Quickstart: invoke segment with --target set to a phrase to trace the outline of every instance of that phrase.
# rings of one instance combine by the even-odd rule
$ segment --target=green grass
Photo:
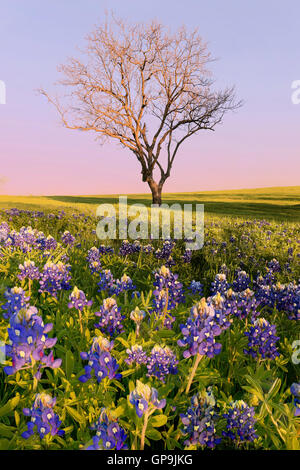
[[[300,221],[300,186],[291,186],[289,187],[278,187],[240,190],[212,191],[185,193],[167,193],[163,195],[163,202],[170,204],[177,203],[201,203],[205,205],[205,215],[264,219],[279,221],[289,221],[293,222]],[[58,196],[0,196],[0,208],[6,208],[17,207],[23,209],[51,210],[63,208],[67,207],[90,213],[94,213],[98,205],[104,203],[117,203],[119,195],[102,195]],[[151,204],[151,198],[149,194],[128,194],[128,204],[137,203],[143,203],[147,205]]]

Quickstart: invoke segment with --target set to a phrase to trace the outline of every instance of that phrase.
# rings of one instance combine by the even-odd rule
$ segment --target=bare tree
[[[63,76],[59,83],[67,87],[71,92],[64,97],[64,106],[61,99],[50,97],[44,90],[40,90],[57,109],[65,127],[85,131],[94,131],[100,140],[113,139],[131,151],[137,159],[141,167],[142,180],[151,188],[153,203],[160,204],[163,185],[169,176],[176,156],[180,147],[186,139],[201,130],[214,130],[215,126],[221,122],[225,113],[239,106],[235,101],[234,88],[228,88],[222,91],[213,90],[213,81],[206,67],[211,60],[207,47],[196,30],[189,32],[183,26],[174,34],[169,32],[159,23],[131,25],[112,17],[111,21],[105,23],[87,37],[86,60],[70,59],[66,65],[60,65],[59,70]]]

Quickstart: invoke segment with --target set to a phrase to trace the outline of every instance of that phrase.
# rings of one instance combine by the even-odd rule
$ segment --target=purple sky
[[[92,134],[72,131],[62,128],[55,110],[33,90],[42,87],[51,91],[53,82],[60,78],[55,67],[71,56],[78,55],[77,48],[83,45],[85,35],[92,30],[95,24],[102,21],[106,9],[112,9],[120,16],[132,21],[147,21],[154,18],[171,27],[185,25],[192,28],[198,25],[201,36],[209,43],[209,49],[218,60],[213,66],[215,77],[220,86],[235,84],[238,96],[245,101],[243,108],[225,118],[224,124],[213,133],[203,132],[185,144],[178,154],[171,177],[165,185],[165,191],[193,191],[291,185],[300,185],[300,105],[293,105],[291,99],[291,83],[300,79],[300,0],[254,0],[250,1],[230,0],[186,0],[182,2],[171,0],[152,0],[148,3],[137,0],[42,0],[13,0],[0,5],[0,80],[5,81],[7,90],[7,105],[0,105],[0,194],[94,194],[148,192],[148,187],[140,181],[140,170],[133,154],[112,143],[101,146],[95,142]]]

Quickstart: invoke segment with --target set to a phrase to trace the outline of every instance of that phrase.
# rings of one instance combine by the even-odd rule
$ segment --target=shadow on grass
[[[204,204],[204,209],[206,214],[219,216],[251,218],[270,219],[295,222],[300,220],[300,204],[278,204],[265,202],[235,201],[211,201],[201,197],[198,193],[196,197],[189,195],[179,195],[175,198],[172,194],[165,195],[164,202],[170,205],[176,203],[199,203]],[[84,204],[99,205],[104,203],[109,204],[117,204],[119,200],[118,195],[105,197],[97,196],[48,196],[47,199],[74,204]],[[142,203],[148,206],[151,204],[151,198],[143,195],[128,195],[128,204]]]

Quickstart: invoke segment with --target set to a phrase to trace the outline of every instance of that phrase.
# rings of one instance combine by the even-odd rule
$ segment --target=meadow
[[[300,186],[254,190],[172,194],[165,194],[164,202],[197,202],[205,204],[205,243],[201,251],[187,251],[183,240],[100,241],[96,235],[96,207],[103,202],[115,203],[115,196],[0,196],[0,345],[0,449],[153,449],[158,450],[199,449],[300,449],[300,326]],[[128,202],[151,202],[146,195],[128,195]]]

